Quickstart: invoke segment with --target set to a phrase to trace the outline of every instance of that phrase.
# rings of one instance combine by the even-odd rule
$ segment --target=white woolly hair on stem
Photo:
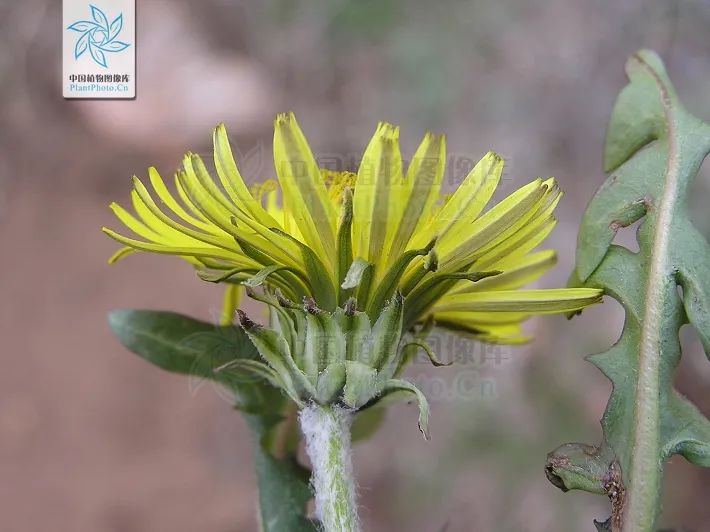
[[[311,485],[315,495],[316,513],[325,532],[360,532],[360,525],[357,512],[356,493],[352,467],[350,426],[352,421],[352,411],[341,407],[310,404],[301,410],[300,422],[305,441],[306,451],[311,461],[312,471]]]

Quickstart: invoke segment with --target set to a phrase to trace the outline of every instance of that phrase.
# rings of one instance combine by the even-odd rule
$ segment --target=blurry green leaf
[[[245,372],[225,371],[214,371],[235,359],[261,360],[252,343],[240,328],[233,326],[218,326],[172,312],[127,309],[109,312],[108,321],[114,333],[125,347],[151,363],[168,371],[219,382],[235,392],[239,406],[254,412],[263,406],[269,411],[273,411],[272,406],[274,400],[281,401],[281,394],[264,380],[257,379]]]
[[[291,452],[275,451],[290,434],[284,434],[289,428],[283,417],[286,401],[282,393],[263,379],[255,379],[251,373],[220,369],[233,360],[246,361],[260,359],[256,349],[241,328],[230,326],[217,326],[171,312],[139,310],[115,310],[108,315],[109,323],[114,333],[125,347],[156,366],[172,372],[218,381],[234,391],[238,405],[245,415],[254,440],[254,452],[259,488],[260,519],[263,532],[316,532],[316,525],[305,517],[307,503],[311,496],[308,484],[309,472],[298,464]]]
[[[228,330],[234,327],[220,327],[175,313],[158,311],[122,309],[109,312],[108,319],[111,329],[125,347],[145,359],[163,369],[181,374],[196,374],[200,376],[211,377],[214,369],[237,357],[254,358],[256,351],[250,341],[244,336],[240,354],[223,352],[219,350],[208,353],[204,352],[209,343],[198,345],[208,338],[202,335],[214,333],[217,329]],[[241,335],[237,334],[235,339],[239,341]]]
[[[253,440],[255,465],[259,482],[259,516],[261,532],[317,532],[317,524],[305,517],[308,502],[312,496],[309,486],[310,472],[298,463],[295,456],[288,454],[282,457],[275,456],[272,450],[272,443],[274,432],[278,427],[271,421],[261,416],[247,415],[247,422],[252,432]]]
[[[353,443],[366,440],[376,432],[381,426],[384,421],[386,414],[386,409],[381,406],[381,402],[376,402],[375,404],[359,411],[355,414],[351,428],[351,439]]]
[[[626,318],[621,338],[609,351],[588,357],[613,383],[613,391],[602,420],[603,442],[595,447],[567,443],[548,455],[547,476],[562,489],[581,489],[608,495],[612,503],[612,517],[604,526],[613,531],[653,531],[659,502],[663,464],[675,453],[700,466],[710,466],[710,423],[690,402],[673,388],[673,375],[681,356],[678,329],[689,322],[701,337],[706,353],[710,353],[710,245],[691,223],[686,208],[687,193],[691,183],[710,148],[710,126],[688,113],[680,104],[659,57],[651,51],[640,51],[629,58],[626,68],[630,83],[620,92],[609,123],[605,151],[605,169],[611,173],[588,206],[579,231],[576,270],[569,284],[602,288],[624,306]],[[638,232],[639,253],[611,244],[618,229],[644,218]]]

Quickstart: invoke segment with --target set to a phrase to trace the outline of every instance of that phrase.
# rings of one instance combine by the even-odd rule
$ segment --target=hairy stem
[[[325,532],[360,532],[360,527],[357,512],[355,489],[353,476],[350,443],[350,428],[352,417],[351,411],[335,406],[324,406],[313,404],[302,409],[300,416],[301,427],[305,438],[306,449],[312,464],[312,486],[315,493],[316,514],[321,521]]]

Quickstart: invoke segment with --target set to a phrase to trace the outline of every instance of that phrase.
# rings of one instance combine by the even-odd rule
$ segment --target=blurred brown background
[[[315,2],[202,0],[198,2],[155,0],[138,1],[138,98],[134,101],[63,101],[60,84],[61,2],[46,0],[0,1],[0,351],[0,530],[59,532],[230,532],[255,530],[255,484],[246,425],[211,386],[191,390],[186,379],[163,373],[123,350],[109,332],[104,316],[111,307],[167,308],[211,320],[219,313],[220,290],[198,280],[187,265],[165,257],[139,255],[110,268],[105,261],[117,246],[98,231],[102,224],[116,225],[107,207],[112,199],[127,204],[130,174],[143,175],[150,164],[170,175],[187,149],[208,153],[212,126],[224,120],[245,159],[243,173],[252,181],[273,177],[270,159],[271,121],[276,111],[294,110],[318,155],[360,154],[379,119],[401,124],[405,158],[427,128],[448,133],[449,150],[459,159],[476,159],[492,148],[508,157],[504,193],[539,175],[556,175],[567,193],[558,210],[560,222],[548,244],[559,249],[560,263],[540,286],[562,285],[572,267],[576,228],[585,204],[602,181],[601,156],[605,123],[615,95],[624,83],[625,56],[645,45],[661,52],[684,102],[698,115],[710,120],[710,2],[706,0],[552,1],[531,3],[501,0],[435,2],[382,0]],[[386,427],[355,451],[366,530],[547,532],[593,529],[591,519],[607,517],[607,501],[587,494],[563,494],[547,482],[542,471],[546,452],[567,441],[596,442],[610,384],[582,356],[608,347],[619,335],[623,314],[610,300],[569,323],[557,316],[530,322],[536,341],[527,346],[486,353],[476,346],[473,361],[434,372],[419,363],[410,374],[428,389],[434,411],[431,443],[418,437],[415,408],[404,405],[392,409]],[[679,459],[668,467],[664,524],[710,531],[710,472],[692,468]],[[677,386],[710,413],[710,366],[692,332]],[[710,236],[710,164],[706,164],[696,185],[695,220]],[[473,387],[456,380],[461,372],[475,379]],[[461,176],[451,169],[449,187]]]

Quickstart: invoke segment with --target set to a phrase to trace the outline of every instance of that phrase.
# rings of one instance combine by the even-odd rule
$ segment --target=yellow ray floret
[[[224,124],[213,131],[215,180],[200,156],[188,152],[175,176],[172,191],[154,167],[149,169],[147,182],[134,177],[131,195],[133,213],[113,202],[110,208],[131,236],[104,227],[105,234],[124,244],[110,259],[113,263],[136,251],[168,254],[186,259],[204,280],[228,283],[223,316],[239,302],[240,285],[276,287],[293,301],[312,296],[320,307],[330,311],[354,297],[358,308],[375,317],[397,292],[404,293],[404,329],[432,319],[440,326],[463,329],[485,342],[518,343],[527,339],[520,326],[530,315],[574,312],[601,300],[601,292],[593,289],[523,289],[555,265],[556,256],[553,250],[535,251],[556,225],[554,211],[562,195],[553,178],[533,180],[491,207],[487,207],[503,175],[504,160],[491,151],[480,160],[451,195],[441,196],[446,157],[446,137],[427,132],[407,168],[403,168],[398,126],[380,122],[364,151],[357,173],[321,170],[293,113],[278,114],[274,124],[274,162],[277,181],[270,177],[249,188],[238,169]]]

